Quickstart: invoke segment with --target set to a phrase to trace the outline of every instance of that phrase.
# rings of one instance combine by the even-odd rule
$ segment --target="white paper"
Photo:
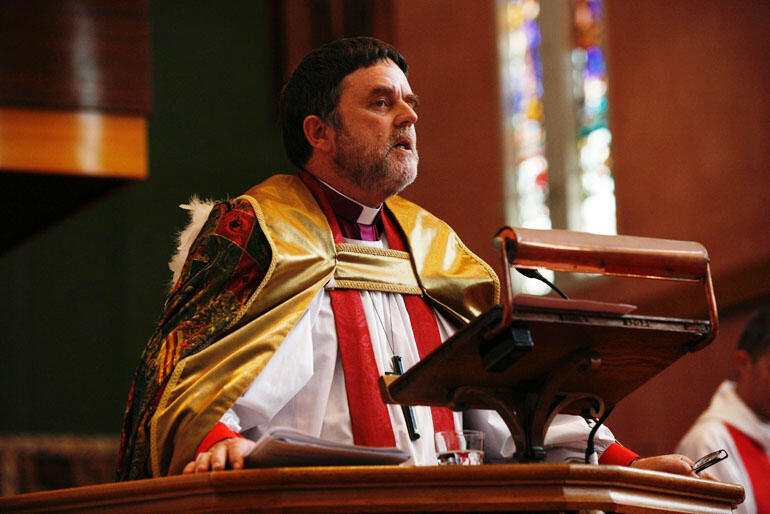
[[[395,447],[372,447],[358,446],[328,441],[313,437],[288,427],[272,427],[259,438],[254,449],[245,459],[245,468],[262,467],[323,466],[346,465],[378,465],[399,464],[409,459],[409,453]]]

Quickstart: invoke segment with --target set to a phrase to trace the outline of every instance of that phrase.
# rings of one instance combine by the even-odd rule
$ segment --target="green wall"
[[[271,37],[269,1],[151,1],[153,109],[149,124],[150,179],[121,189],[0,257],[0,344],[2,360],[0,375],[0,433],[118,433],[128,388],[142,349],[160,314],[170,274],[166,266],[175,246],[175,232],[185,224],[188,216],[176,206],[195,194],[214,199],[237,195],[274,172],[290,169],[272,116]]]

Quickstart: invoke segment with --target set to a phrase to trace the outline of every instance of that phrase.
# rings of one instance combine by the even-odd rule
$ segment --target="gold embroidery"
[[[335,289],[349,289],[375,291],[403,294],[422,295],[421,289],[417,286],[411,287],[403,285],[384,283],[369,281],[341,280],[335,280]]]
[[[365,254],[377,256],[392,257],[408,260],[410,257],[408,252],[397,250],[374,247],[345,243],[335,244],[338,254],[344,252]]]
[[[150,454],[152,473],[154,477],[162,476],[160,470],[160,458],[157,437],[157,433],[158,416],[153,416],[150,429]],[[163,411],[165,408],[174,385],[178,382],[180,376],[186,364],[186,360],[182,359],[176,366],[167,384],[163,394],[155,411]]]

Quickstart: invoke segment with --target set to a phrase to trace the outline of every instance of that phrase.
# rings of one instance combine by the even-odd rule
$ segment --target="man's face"
[[[334,158],[340,176],[357,187],[382,199],[397,193],[413,182],[417,174],[418,156],[415,130],[417,97],[413,94],[405,75],[392,60],[385,60],[357,70],[345,77],[341,84],[341,94],[337,109],[340,128],[334,128]]]

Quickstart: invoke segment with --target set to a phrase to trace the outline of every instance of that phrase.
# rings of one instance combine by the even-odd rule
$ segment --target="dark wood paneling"
[[[371,36],[393,44],[395,34],[394,21],[394,0],[273,0],[272,8],[278,36],[275,40],[274,56],[282,60],[276,62],[276,72],[283,81],[287,80],[294,69],[305,54],[323,44],[338,38],[358,36]]]
[[[141,113],[148,113],[151,108],[148,5],[146,0],[11,0],[0,2],[0,106],[64,109],[93,109]]]
[[[0,240],[0,252],[7,250],[33,234],[59,221],[130,178],[145,178],[147,173],[146,116],[151,108],[149,7],[147,0],[7,0],[0,3],[0,126],[0,187],[4,193],[4,209],[11,218],[15,212],[25,212],[24,223],[8,226]],[[129,130],[110,128],[114,118],[131,120]],[[55,172],[83,177],[56,177]]]

